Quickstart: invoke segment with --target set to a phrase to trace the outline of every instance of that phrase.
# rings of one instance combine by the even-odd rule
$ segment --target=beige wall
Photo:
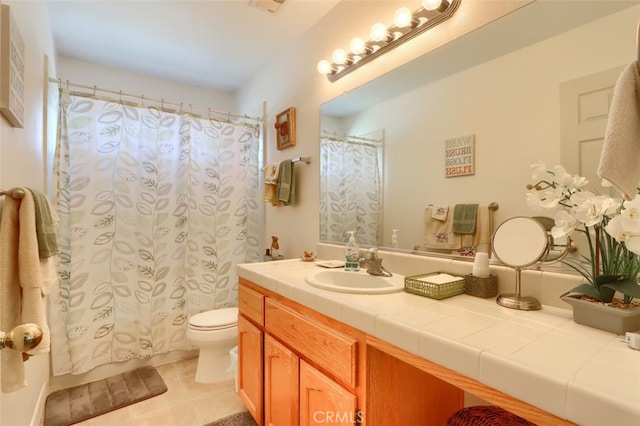
[[[25,124],[23,129],[14,128],[1,116],[0,121],[0,188],[5,189],[17,186],[25,186],[44,191],[43,119],[44,55],[48,55],[51,63],[55,64],[53,45],[46,8],[43,2],[2,1],[9,6],[25,42]],[[38,425],[40,411],[46,397],[49,368],[48,355],[39,355],[32,358],[25,364],[28,386],[20,391],[8,394],[0,394],[0,425]]]

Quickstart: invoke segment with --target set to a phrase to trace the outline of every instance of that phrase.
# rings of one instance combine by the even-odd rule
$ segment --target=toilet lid
[[[217,329],[222,328],[228,328],[237,325],[238,310],[237,306],[232,308],[225,308],[202,312],[193,316],[189,320],[189,324],[194,327],[199,328]]]

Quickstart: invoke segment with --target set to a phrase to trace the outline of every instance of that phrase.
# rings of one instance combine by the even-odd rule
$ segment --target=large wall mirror
[[[359,244],[411,250],[423,249],[426,207],[459,204],[500,205],[493,215],[493,229],[509,217],[539,215],[526,205],[525,188],[531,177],[530,166],[540,160],[549,165],[582,162],[595,170],[594,160],[580,157],[584,147],[576,146],[574,151],[565,149],[562,105],[566,104],[562,87],[569,82],[626,65],[637,57],[636,30],[640,9],[637,1],[537,1],[470,33],[379,78],[322,105],[321,112],[320,241],[345,243],[348,231],[357,230]],[[470,137],[474,140],[474,174],[451,177],[445,176],[445,145],[447,141]]]

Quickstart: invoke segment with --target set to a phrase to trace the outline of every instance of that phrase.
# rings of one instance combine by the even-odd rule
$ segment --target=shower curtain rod
[[[226,116],[229,120],[231,117],[249,120],[254,120],[259,123],[262,122],[262,118],[249,116],[245,114],[240,114],[223,111],[215,110],[209,107],[198,106],[190,104],[185,104],[184,102],[168,101],[163,98],[159,99],[151,97],[147,97],[142,94],[134,94],[102,88],[96,86],[92,86],[69,82],[69,79],[63,82],[61,79],[49,78],[49,82],[57,83],[61,86],[72,87],[92,90],[95,96],[96,91],[122,96],[139,99],[144,103],[145,100],[161,104],[162,106],[167,105],[178,106],[182,112],[183,107],[188,107],[191,112],[194,108],[195,109],[212,114],[216,114]]]
[[[374,139],[358,136],[341,133],[340,134],[334,131],[333,132],[325,130],[323,130],[322,133],[330,137],[339,138],[347,138],[354,139],[360,141],[374,143],[379,143],[382,141],[379,139]]]

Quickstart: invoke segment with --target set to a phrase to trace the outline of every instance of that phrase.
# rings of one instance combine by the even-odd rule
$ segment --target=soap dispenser
[[[349,231],[350,236],[347,243],[345,247],[345,271],[357,271],[360,269],[359,262],[359,247],[355,239],[354,235],[355,231]]]

